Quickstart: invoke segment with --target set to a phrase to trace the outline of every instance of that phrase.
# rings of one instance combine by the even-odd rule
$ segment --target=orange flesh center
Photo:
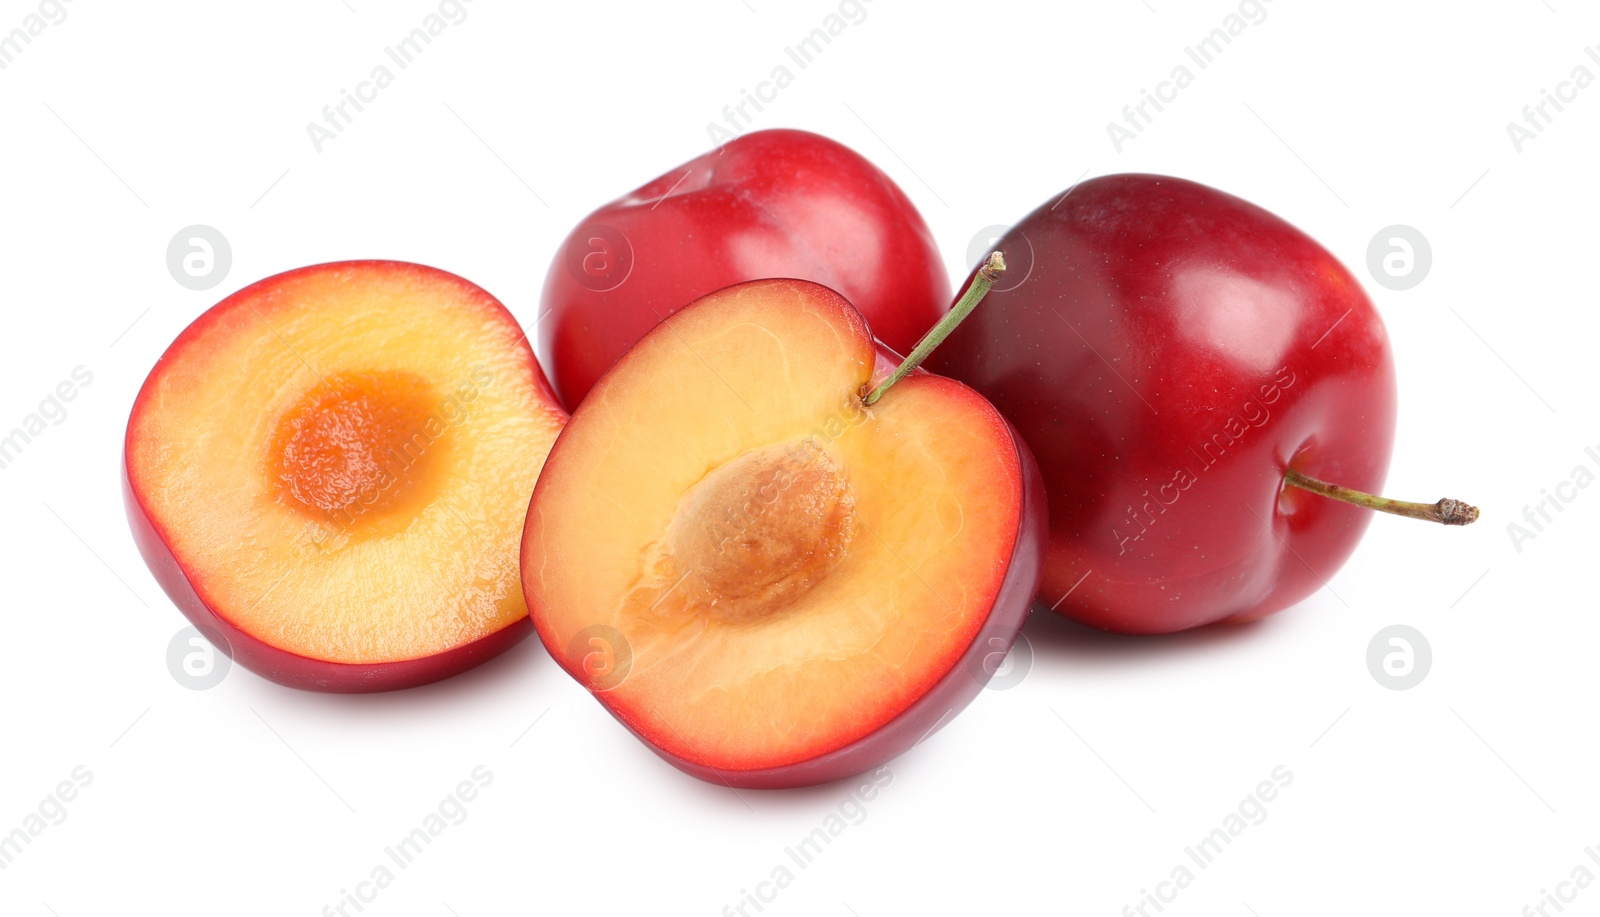
[[[730,623],[760,619],[789,606],[823,581],[849,548],[855,529],[855,498],[842,468],[828,455],[805,442],[772,445],[748,451],[711,471],[683,497],[647,575],[650,585],[634,597],[662,613],[703,613],[713,620]]]
[[[419,376],[401,372],[378,371],[329,375],[306,393],[278,420],[267,470],[284,504],[320,521],[349,524],[359,517],[369,520],[388,518],[423,502],[435,483],[441,447],[435,409],[440,401],[432,386]]]

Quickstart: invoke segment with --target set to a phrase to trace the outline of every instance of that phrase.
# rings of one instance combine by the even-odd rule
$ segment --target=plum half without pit
[[[531,632],[517,577],[522,515],[545,456],[566,420],[517,322],[495,298],[462,278],[433,268],[400,262],[360,261],[312,266],[268,278],[229,296],[184,330],[155,365],[134,402],[124,444],[124,495],[134,539],[160,585],[197,628],[235,661],[271,680],[296,687],[353,693],[401,688],[445,678],[503,651]]]

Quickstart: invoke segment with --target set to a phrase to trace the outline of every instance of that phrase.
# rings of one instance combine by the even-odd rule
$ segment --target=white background
[[[1462,497],[1485,507],[1483,521],[1464,531],[1380,518],[1331,587],[1261,624],[1157,639],[1108,637],[1038,614],[1028,626],[1033,668],[1015,689],[987,691],[949,727],[891,765],[893,781],[807,870],[783,854],[840,806],[851,786],[738,794],[685,777],[659,761],[552,664],[537,640],[446,684],[383,696],[337,697],[285,690],[236,667],[216,689],[193,692],[168,675],[166,646],[185,622],[146,572],[129,537],[118,494],[119,442],[136,387],[173,336],[225,293],[280,270],[327,260],[378,256],[436,264],[483,284],[529,326],[555,245],[586,212],[712,146],[706,130],[838,4],[765,0],[555,6],[479,0],[320,154],[305,131],[437,5],[377,0],[138,4],[78,0],[0,74],[1,428],[10,429],[79,364],[94,374],[66,417],[0,473],[6,599],[0,641],[0,834],[13,829],[79,764],[95,779],[0,876],[0,913],[65,917],[120,913],[316,915],[359,882],[479,764],[494,781],[366,913],[474,917],[506,913],[720,914],[786,862],[797,875],[763,913],[860,916],[991,911],[1116,915],[1160,881],[1279,764],[1294,781],[1167,909],[1168,914],[1521,914],[1600,846],[1600,782],[1594,773],[1596,488],[1586,489],[1519,552],[1506,528],[1600,447],[1594,404],[1597,86],[1586,89],[1518,153],[1505,127],[1587,59],[1583,43],[1600,41],[1600,15],[1575,0],[1497,0],[1480,4],[1277,1],[1121,153],[1105,130],[1238,6],[1225,1],[948,5],[876,0],[759,117],[755,127],[804,126],[857,148],[900,182],[928,219],[956,281],[979,229],[1013,221],[1084,175],[1153,170],[1198,179],[1258,202],[1309,231],[1367,280],[1366,247],[1380,227],[1407,223],[1432,241],[1432,273],[1406,293],[1367,284],[1390,330],[1400,371],[1402,411],[1388,491],[1404,498]],[[166,271],[167,241],[196,222],[217,227],[233,244],[230,275],[213,291],[184,290]],[[1412,624],[1432,642],[1434,669],[1419,687],[1392,692],[1367,673],[1367,642],[1394,623]],[[18,26],[37,3],[4,0],[0,32]],[[1600,887],[1589,887],[1569,911],[1597,913]]]

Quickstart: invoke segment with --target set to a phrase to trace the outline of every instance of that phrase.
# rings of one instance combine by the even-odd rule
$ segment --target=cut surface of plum
[[[915,744],[937,721],[905,715],[927,697],[958,710],[981,687],[982,677],[964,663],[987,625],[1009,645],[1026,612],[1037,571],[1043,510],[1030,455],[992,406],[958,382],[919,372],[902,380],[871,408],[861,402],[866,386],[891,371],[898,359],[875,343],[861,316],[836,293],[813,283],[784,280],[736,284],[677,312],[647,336],[591,391],[551,453],[529,508],[523,548],[524,585],[536,628],[558,661],[664,758],[699,776],[739,785],[774,786],[817,782],[861,771]],[[597,673],[589,660],[594,633],[610,634],[627,673]]]
[[[162,585],[197,626],[249,667],[284,683],[334,690],[375,690],[435,680],[512,644],[527,613],[516,578],[522,509],[564,419],[515,319],[488,293],[457,276],[419,265],[370,261],[320,265],[281,274],[245,288],[209,310],[184,331],[154,367],[135,402],[125,441],[125,486],[136,539]]]

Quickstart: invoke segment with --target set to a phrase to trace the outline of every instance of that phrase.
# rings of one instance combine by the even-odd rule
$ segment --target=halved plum
[[[819,783],[867,770],[916,744],[974,697],[1018,632],[1038,583],[1044,525],[1043,489],[1028,448],[990,404],[959,382],[918,371],[896,383],[872,406],[862,396],[900,361],[874,339],[860,314],[835,291],[799,280],[765,280],[730,286],[674,313],[637,343],[592,390],[552,449],[529,506],[522,556],[524,589],[536,628],[557,661],[658,754],[692,775],[736,786],[773,787]]]
[[[516,320],[486,291],[451,273],[405,262],[361,261],[317,265],[270,277],[229,296],[191,324],[157,362],[134,402],[125,439],[124,490],[134,538],[161,586],[198,628],[239,663],[274,681],[297,687],[346,692],[400,688],[448,677],[509,647],[529,632],[516,570],[522,512],[548,450],[566,420]]]

